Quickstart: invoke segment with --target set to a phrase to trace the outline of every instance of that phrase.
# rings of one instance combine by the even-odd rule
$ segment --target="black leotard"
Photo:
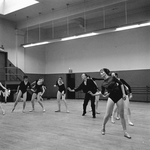
[[[56,81],[56,85],[58,86],[58,91],[62,93],[64,90],[64,95],[66,93],[66,89],[64,84],[63,82],[60,86],[58,83],[58,81]]]
[[[112,102],[117,103],[122,97],[123,96],[121,88],[122,82],[117,79],[117,78],[111,76],[107,79],[103,81],[105,82],[103,82],[101,87],[102,91],[101,91],[103,95],[106,89],[107,90],[109,94],[109,97],[114,101]]]
[[[34,88],[35,93],[34,91],[34,93],[38,94],[39,92],[43,92],[43,87],[42,89],[43,83],[40,85],[38,85],[38,80],[36,80]]]
[[[26,84],[25,85],[24,81],[22,81],[19,86],[19,91],[20,89],[23,95],[26,91],[27,93],[27,88],[31,88],[31,86],[29,82]]]

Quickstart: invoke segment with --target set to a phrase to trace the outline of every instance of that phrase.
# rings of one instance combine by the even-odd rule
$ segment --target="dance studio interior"
[[[150,150],[150,0],[0,0],[0,81],[2,88],[0,86],[0,100],[1,104],[0,117],[0,150]],[[115,81],[119,90],[125,91],[126,86],[119,80],[124,79],[131,89],[129,98],[128,103],[128,107],[126,110],[126,100],[122,98],[118,102],[114,103],[110,96],[112,91],[106,97],[100,92],[106,81],[101,74],[102,69],[107,77]],[[41,79],[44,79],[45,90],[39,99],[38,95],[26,89],[25,93],[19,95],[18,87],[21,87],[21,82],[24,82],[24,76],[27,76],[30,84]],[[97,101],[98,107],[91,107],[97,104],[90,99],[87,105],[85,103],[86,96],[97,98],[88,92],[73,90],[84,84],[83,73],[85,76],[87,84],[89,80],[96,85],[97,89],[100,93]],[[113,122],[111,119],[113,110],[109,106],[110,103],[117,106],[120,118],[114,117]],[[60,93],[60,84],[56,82],[60,79],[65,88],[65,93]],[[111,74],[108,75],[104,68],[107,68],[112,73],[118,73],[119,79]],[[35,111],[29,111],[34,108],[31,99],[35,102]],[[133,121],[128,121],[128,110],[130,110],[130,119]],[[84,103],[86,108],[83,113]],[[34,94],[36,95],[35,99],[32,98]],[[93,81],[94,78],[101,79]],[[15,105],[17,97],[18,99],[16,106]],[[109,119],[107,116],[109,111]],[[26,95],[24,100],[24,94]],[[106,127],[104,128],[106,122]]]

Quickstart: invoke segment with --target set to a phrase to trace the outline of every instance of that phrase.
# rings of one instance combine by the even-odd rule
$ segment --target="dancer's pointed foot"
[[[117,115],[116,120],[120,120],[120,116],[119,118]]]
[[[55,112],[60,112],[60,110],[56,110]]]
[[[3,110],[2,109],[2,114],[5,115],[5,111]]]
[[[131,126],[133,126],[135,125],[131,122],[127,123]]]
[[[114,125],[115,122],[113,117],[111,117],[111,123],[113,123]]]
[[[105,131],[104,127],[101,131],[101,134],[104,135],[105,135]]]
[[[28,112],[33,112],[35,110],[33,109]]]
[[[124,138],[125,137],[129,139],[131,139],[131,137],[126,131],[124,134]]]

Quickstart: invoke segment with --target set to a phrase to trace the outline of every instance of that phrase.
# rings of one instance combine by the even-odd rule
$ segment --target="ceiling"
[[[111,5],[115,3],[117,3],[125,1],[126,0],[36,0],[40,2],[36,4],[22,9],[17,11],[15,11],[6,15],[0,15],[1,19],[2,18],[16,22],[19,22],[27,19],[27,17],[32,18],[38,17],[40,14],[44,15],[52,12],[52,10],[53,8],[55,12],[56,11],[63,9],[72,9],[74,6],[79,7],[80,7],[81,4],[85,4],[85,6],[89,8],[93,6],[93,8],[98,6],[101,7]],[[131,8],[134,9],[138,7],[142,7],[142,5],[146,7],[149,6],[150,6],[150,0],[127,0],[128,6],[129,7],[130,7],[130,3],[132,4],[134,3],[135,8]],[[115,9],[117,9],[116,7]],[[77,10],[78,12],[78,9]]]
[[[127,12],[128,16],[131,14],[135,14],[135,20],[134,20],[132,16],[132,21],[128,20],[133,23],[135,21],[135,22],[145,20],[150,20],[150,0],[37,0],[39,3],[30,6],[10,13],[5,15],[0,15],[0,18],[15,22],[18,29],[26,29],[27,27],[34,28],[39,28],[39,24],[41,25],[40,27],[44,28],[48,28],[52,25],[52,21],[55,20],[55,27],[60,26],[66,26],[67,20],[68,17],[69,19],[69,24],[74,26],[78,25],[82,28],[84,23],[85,17],[87,23],[95,25],[99,23],[98,21],[101,21],[102,18],[104,23],[104,17],[103,19],[104,13],[105,13],[107,26],[105,27],[108,28],[110,27],[109,23],[113,27],[112,21],[108,23],[107,19],[114,18],[114,20],[120,16],[125,19],[125,13]],[[122,21],[120,22],[121,19],[117,20],[115,20],[119,23],[114,25],[121,25]],[[84,12],[86,12],[86,16],[84,16]],[[103,10],[105,9],[105,12]],[[95,29],[95,27],[92,28]]]

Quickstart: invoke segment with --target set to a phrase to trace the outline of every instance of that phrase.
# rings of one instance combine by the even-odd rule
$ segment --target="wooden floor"
[[[10,113],[13,106],[13,103],[2,104],[6,111],[5,115],[0,114],[0,150],[150,150],[150,103],[131,102],[132,118],[133,123],[136,125],[132,127],[128,125],[127,126],[128,131],[132,137],[132,139],[128,139],[123,136],[122,128],[119,120],[114,125],[109,121],[106,127],[106,135],[101,135],[101,126],[105,110],[106,101],[99,101],[99,111],[102,113],[98,115],[96,119],[92,118],[91,112],[87,112],[86,116],[82,116],[82,106],[83,100],[67,100],[70,112],[71,113],[65,113],[65,108],[62,102],[62,112],[58,113],[54,112],[57,108],[57,104],[55,98],[50,100],[44,100],[43,104],[45,105],[46,111],[45,113],[42,112],[40,107],[36,102],[36,111],[32,113],[30,112],[31,106],[30,102],[27,102],[26,111],[25,113],[22,113],[22,101],[18,104],[14,113]],[[90,110],[90,105],[88,105],[87,110]]]

